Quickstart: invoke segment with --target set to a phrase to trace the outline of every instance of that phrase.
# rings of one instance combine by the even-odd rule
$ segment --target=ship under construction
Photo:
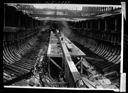
[[[126,86],[121,82],[125,82],[125,75],[122,75],[122,71],[123,67],[121,59],[122,49],[121,45],[123,41],[125,43],[123,48],[127,48],[126,46],[128,39],[127,40],[128,35],[126,33],[123,37],[122,32],[123,23],[126,20],[125,12],[122,12],[125,7],[123,7],[124,3],[120,5],[111,6],[113,5],[100,6],[90,5],[85,5],[81,6],[81,9],[68,9],[64,8],[63,4],[58,4],[51,8],[52,4],[36,4],[4,3],[4,20],[3,43],[3,82],[4,86],[18,86],[41,87],[69,88],[95,89],[115,89],[120,90],[122,85]],[[37,8],[40,6],[48,6],[45,8]],[[75,4],[74,8],[78,6]],[[62,7],[60,10],[60,5]],[[120,40],[124,39],[124,41]]]

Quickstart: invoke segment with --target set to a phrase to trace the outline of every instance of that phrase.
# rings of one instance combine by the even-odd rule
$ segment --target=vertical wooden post
[[[117,18],[115,18],[115,31],[117,31]]]
[[[31,17],[31,26],[33,29],[33,19]]]
[[[83,63],[82,65],[83,58],[81,56],[82,61],[81,62],[81,74],[83,74]]]
[[[48,68],[49,76],[51,76],[50,67],[50,58],[48,56]]]
[[[88,29],[90,29],[90,22],[88,20]]]
[[[83,29],[83,23],[81,21],[81,23],[82,27],[81,25],[82,29]]]
[[[86,25],[87,31],[88,29],[88,22],[87,20]]]
[[[6,24],[5,23],[6,11],[5,5],[4,7],[4,28]]]
[[[65,67],[65,63],[64,65],[65,61],[64,63],[64,57],[62,57],[62,67],[64,71]]]
[[[93,22],[90,22],[90,29],[93,30]]]
[[[21,24],[20,18],[23,18],[19,16],[21,15],[18,15],[18,24],[19,28]]]
[[[98,30],[100,30],[100,19],[98,22]]]
[[[120,75],[121,73],[120,77],[121,75],[120,84],[120,92],[126,92],[126,79],[125,81],[126,77],[126,76],[124,72],[123,71],[123,55],[124,47],[123,49],[124,41],[124,19],[126,12],[125,14],[126,10],[125,7],[126,9],[126,3],[125,2],[121,2],[122,7],[121,11],[122,9],[122,13],[121,20],[122,21],[121,24],[122,22],[121,27],[121,57],[120,70]]]
[[[107,20],[105,20],[105,31],[107,31]]]

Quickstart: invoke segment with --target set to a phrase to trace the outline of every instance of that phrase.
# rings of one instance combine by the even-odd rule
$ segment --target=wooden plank
[[[31,16],[35,17],[39,16],[37,17],[43,17],[41,18],[48,17],[53,17],[54,20],[55,17],[60,18],[86,18],[90,19],[97,18],[102,18],[98,16],[79,16],[71,15],[73,16],[65,15],[52,15],[40,14],[31,14]]]
[[[70,54],[74,56],[74,55],[79,56],[83,56],[87,55],[83,52],[74,44],[66,37],[62,34],[62,36],[64,39],[65,43],[67,47],[68,48],[72,50],[71,52],[70,50]]]
[[[82,79],[86,85],[90,88],[94,89],[95,88],[95,84],[86,78],[84,77],[82,77]]]
[[[58,39],[52,31],[51,34],[49,44],[47,55],[50,57],[62,57],[62,55],[63,55],[58,43],[59,42]]]
[[[82,63],[84,67],[85,65],[86,68],[90,68],[90,66],[88,62],[87,63],[86,59],[83,59]]]
[[[18,66],[12,65],[10,66],[16,69],[19,69],[25,72],[26,73],[30,72],[30,70],[23,68],[22,68]]]
[[[77,62],[76,65],[76,66],[80,64],[82,60],[81,60]]]
[[[51,62],[55,65],[61,70],[63,70],[53,59],[49,58]]]
[[[89,60],[100,61],[104,61],[104,59],[95,58],[91,57],[86,57],[88,56],[84,57]]]
[[[59,43],[58,39],[52,31],[51,34],[48,48],[47,55],[50,57],[63,57],[62,51],[59,46],[58,41]],[[62,34],[62,38],[64,38],[64,43],[65,41],[66,45],[67,48],[73,50],[68,52],[71,54],[69,55],[74,56],[85,56],[85,54],[77,47],[69,40]]]
[[[67,82],[50,82],[48,83],[53,85],[58,84],[56,85],[60,84],[58,85],[65,85],[69,83]]]
[[[48,57],[62,57],[63,56],[62,51],[59,46],[58,48],[58,45],[52,44],[51,44],[48,55],[50,56]]]
[[[62,49],[64,55],[65,61],[68,66],[71,73],[73,77],[73,81],[76,82],[76,81],[81,79],[81,76],[76,67],[74,63],[71,58],[70,53],[69,53],[64,41],[59,38],[59,39]],[[69,78],[70,78],[70,77],[69,76]]]
[[[82,75],[83,71],[83,64],[81,62],[81,71],[80,71]]]
[[[51,49],[51,44],[49,44],[47,55],[50,55]]]

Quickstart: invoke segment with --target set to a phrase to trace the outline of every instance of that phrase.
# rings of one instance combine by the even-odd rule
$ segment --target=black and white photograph
[[[4,11],[3,12],[3,58],[3,88],[15,88],[38,89],[75,90],[105,90],[105,91],[109,90],[117,92],[126,92],[126,73],[124,68],[126,65],[126,58],[124,58],[125,49],[127,49],[128,39],[128,34],[124,32],[125,28],[126,16],[126,2],[120,2],[120,4],[85,4],[63,3],[4,3],[3,6]]]

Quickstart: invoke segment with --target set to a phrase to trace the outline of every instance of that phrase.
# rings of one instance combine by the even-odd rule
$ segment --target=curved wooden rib
[[[5,41],[3,44],[4,47],[3,52],[3,58],[4,62],[8,63],[6,64],[11,64],[15,62],[20,60],[22,55],[23,55],[29,50],[30,50],[35,43],[37,39],[36,37],[32,37],[32,38],[28,40],[29,41],[25,43],[21,45],[22,44],[17,44],[20,45],[18,50],[17,48],[16,50],[16,47],[14,45],[6,46]]]

